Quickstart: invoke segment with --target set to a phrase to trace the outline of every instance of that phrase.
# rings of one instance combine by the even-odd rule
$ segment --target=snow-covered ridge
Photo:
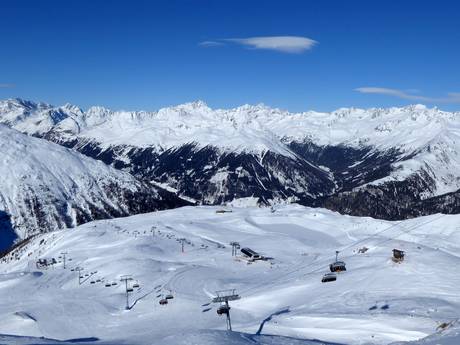
[[[299,113],[294,113],[262,105],[245,105],[230,109],[212,109],[201,101],[193,102],[165,108],[153,112],[141,111],[115,111],[102,107],[91,107],[86,111],[69,104],[59,107],[41,103],[10,99],[0,102],[0,121],[28,133],[43,133],[52,129],[69,132],[73,134],[96,139],[100,143],[109,145],[122,144],[168,148],[192,142],[235,150],[250,151],[285,151],[280,144],[281,139],[301,141],[307,139],[313,140],[319,145],[373,145],[380,148],[399,147],[410,151],[422,148],[441,135],[448,134],[457,136],[460,126],[459,113],[447,112],[421,105],[414,105],[398,108],[342,108],[330,113],[310,111]]]
[[[65,227],[71,227],[93,219],[127,215],[131,214],[134,208],[145,212],[164,207],[153,202],[163,200],[158,189],[140,182],[127,173],[109,167],[101,162],[42,139],[30,137],[0,124],[0,203],[0,214],[10,217],[10,225],[23,239],[35,233],[44,232]],[[138,201],[146,204],[134,206]],[[146,200],[142,200],[142,196],[147,196]]]

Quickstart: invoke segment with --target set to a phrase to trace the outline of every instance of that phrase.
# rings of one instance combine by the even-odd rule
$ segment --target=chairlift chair
[[[228,315],[230,310],[230,307],[226,305],[221,305],[217,310],[217,314],[220,315]]]
[[[336,251],[336,255],[335,262],[331,264],[330,265],[329,267],[331,272],[339,272],[346,271],[345,262],[341,261],[338,260],[338,257],[339,251]]]
[[[171,294],[167,294],[165,297],[165,299],[172,299],[175,297]]]
[[[133,288],[129,287],[128,287],[126,291],[129,292],[133,292],[134,291]]]
[[[160,305],[164,305],[168,304],[168,300],[164,298],[160,300],[159,303]]]
[[[341,261],[337,261],[333,263],[329,266],[331,272],[339,272],[346,271],[346,266],[345,262]]]
[[[338,280],[337,279],[337,277],[335,273],[328,273],[323,276],[321,282],[322,280],[322,283],[330,282]]]

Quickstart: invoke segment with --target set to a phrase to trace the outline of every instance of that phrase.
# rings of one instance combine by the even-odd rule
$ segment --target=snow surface
[[[293,205],[276,205],[270,208],[245,207],[226,207],[223,214],[220,207],[189,207],[117,219],[92,222],[75,228],[39,235],[0,263],[0,334],[6,334],[57,339],[98,338],[102,344],[301,344],[301,340],[318,339],[322,342],[304,342],[309,345],[327,343],[348,344],[387,344],[404,341],[415,341],[435,333],[442,322],[454,322],[460,315],[460,277],[454,272],[460,261],[460,246],[459,215],[435,215],[398,222],[392,222],[339,215],[330,211]],[[209,304],[216,290],[235,288],[242,298],[231,303],[234,334],[225,333],[225,320],[216,314],[216,305]],[[249,263],[240,257],[231,257],[230,241],[236,241],[274,259]],[[335,250],[341,250],[340,257],[347,265],[347,272],[340,273],[336,282],[320,283],[334,257]],[[438,340],[422,340],[416,345],[455,344],[457,334],[454,326],[434,336]],[[124,288],[119,280],[122,274],[130,274],[140,285],[129,297],[130,310],[125,310]],[[62,262],[46,270],[37,269],[34,262],[39,258],[58,258],[63,251],[67,252],[67,268],[63,269]],[[406,260],[399,265],[391,260],[392,248],[406,250]],[[175,296],[166,307],[159,305],[158,300],[170,292]],[[79,286],[77,273],[70,271],[77,266],[82,267],[83,283]],[[180,238],[186,238],[184,254],[181,251]],[[107,282],[118,282],[117,286],[105,287]],[[363,255],[357,252],[363,247],[369,248]],[[14,338],[17,344],[23,344],[23,338]],[[97,279],[104,280],[100,283],[90,284]]]

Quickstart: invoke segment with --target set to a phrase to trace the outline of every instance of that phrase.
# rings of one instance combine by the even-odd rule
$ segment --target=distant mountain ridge
[[[161,109],[155,112],[135,111],[114,111],[101,107],[91,107],[86,111],[69,104],[60,107],[20,100],[0,101],[0,122],[27,134],[43,138],[73,149],[130,173],[141,179],[167,184],[182,194],[195,199],[204,204],[218,204],[238,198],[253,196],[266,203],[282,200],[295,200],[306,205],[323,206],[345,213],[391,219],[400,219],[444,210],[442,205],[433,206],[433,200],[443,200],[442,195],[449,195],[448,213],[460,212],[455,200],[460,186],[460,124],[458,112],[447,112],[419,105],[396,108],[342,108],[330,113],[313,112],[293,113],[260,105],[246,105],[232,109],[212,109],[200,101]]]

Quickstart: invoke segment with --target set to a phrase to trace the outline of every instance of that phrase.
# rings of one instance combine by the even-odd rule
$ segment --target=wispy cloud
[[[4,83],[0,83],[0,88],[14,88],[15,86],[14,84]]]
[[[200,42],[199,45],[203,47],[210,47],[221,46],[225,44],[223,42],[213,41],[202,41],[204,42]]]
[[[205,41],[200,43],[200,46],[209,47],[223,45],[227,43],[232,43],[241,45],[253,49],[271,50],[286,53],[301,53],[313,48],[318,42],[307,37],[295,36],[265,36],[261,37],[237,38],[218,39],[211,41]]]
[[[447,95],[443,97],[432,97],[414,94],[420,92],[417,90],[410,90],[406,91],[402,90],[388,88],[374,87],[361,87],[354,90],[361,93],[370,94],[377,94],[391,96],[403,99],[414,101],[418,101],[430,103],[460,103],[460,93],[455,93],[453,92],[447,93]]]

